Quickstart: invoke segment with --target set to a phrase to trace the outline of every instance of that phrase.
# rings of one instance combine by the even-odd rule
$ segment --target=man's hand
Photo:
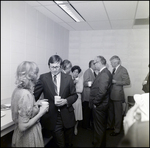
[[[116,82],[116,80],[112,79],[112,83],[115,84]]]
[[[67,99],[65,99],[62,98],[58,101],[57,101],[55,105],[58,106],[56,107],[62,106],[66,104],[67,104]]]

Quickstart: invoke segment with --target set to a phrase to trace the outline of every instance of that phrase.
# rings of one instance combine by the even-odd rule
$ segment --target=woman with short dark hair
[[[83,120],[82,107],[81,95],[83,90],[83,78],[81,77],[79,77],[79,75],[81,72],[81,68],[79,66],[75,65],[76,66],[73,66],[71,70],[72,74],[72,78],[74,81],[74,85],[75,83],[76,90],[78,97],[78,98],[74,104],[73,104],[75,115],[76,122],[74,132],[74,133],[76,136],[78,132],[77,128],[78,124],[78,120],[79,121]]]

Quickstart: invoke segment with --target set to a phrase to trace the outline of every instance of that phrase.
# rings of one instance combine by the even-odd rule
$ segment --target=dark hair
[[[99,58],[102,65],[106,65],[106,59],[102,56],[98,56],[98,58]]]
[[[76,65],[72,67],[71,70],[72,72],[77,69],[79,73],[81,72],[81,68],[78,66]]]
[[[62,58],[58,55],[54,55],[50,57],[48,63],[49,67],[50,65],[50,63],[60,63],[61,66],[62,62]]]
[[[89,68],[90,68],[92,64],[94,61],[95,60],[91,60],[89,63]]]
[[[68,60],[66,59],[62,62],[61,66],[62,64],[62,69],[65,70],[69,67],[72,67],[72,63]]]

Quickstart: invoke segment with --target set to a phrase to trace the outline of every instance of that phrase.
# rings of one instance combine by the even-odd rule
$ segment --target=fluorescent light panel
[[[70,4],[69,2],[65,1],[55,1],[53,2],[58,3],[56,4],[60,6],[58,7],[61,7],[71,18],[77,22],[85,21],[76,11]]]

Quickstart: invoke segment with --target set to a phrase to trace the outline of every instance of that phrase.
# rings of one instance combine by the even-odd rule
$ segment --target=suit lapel
[[[120,65],[115,73],[116,74],[120,71],[121,67],[121,65]]]
[[[46,76],[47,83],[50,83],[46,85],[49,87],[48,88],[53,96],[55,96],[56,95],[53,82],[51,73],[51,71],[47,77]]]
[[[89,72],[92,78],[93,81],[95,77],[93,71],[92,73],[91,69],[89,69]]]
[[[66,81],[66,75],[65,74],[61,72],[61,76],[60,89],[60,94],[58,95],[62,96],[63,91],[64,92]]]

